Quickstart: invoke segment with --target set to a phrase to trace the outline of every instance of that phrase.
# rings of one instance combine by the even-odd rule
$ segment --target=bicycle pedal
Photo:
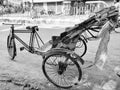
[[[23,51],[25,48],[24,47],[20,47],[20,51]]]

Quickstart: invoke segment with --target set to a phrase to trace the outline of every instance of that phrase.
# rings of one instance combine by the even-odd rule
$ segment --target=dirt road
[[[8,54],[6,46],[7,37],[9,32],[8,30],[2,31],[0,29],[0,90],[54,90],[59,90],[59,89],[54,87],[53,85],[48,82],[44,76],[41,68],[42,64],[42,57],[40,56],[31,54],[25,51],[20,51],[19,48],[21,47],[21,43],[20,45],[16,40],[17,46],[17,56],[15,59],[15,61],[11,61]],[[83,85],[79,85],[71,89],[74,90],[92,90],[96,87],[101,85],[104,84],[110,80],[113,80],[117,82],[117,89],[115,90],[119,90],[120,88],[120,87],[118,87],[120,83],[119,82],[120,78],[117,77],[113,71],[114,67],[116,66],[120,66],[120,34],[114,33],[114,31],[111,35],[111,37],[109,45],[109,57],[106,64],[105,65],[105,70],[103,71],[101,71],[94,66],[91,68],[87,69],[83,69],[83,73],[84,73],[83,77],[87,77],[86,83]],[[92,41],[88,42],[88,50],[86,54],[83,58],[85,60],[90,61],[94,61],[95,54],[99,43],[99,39],[98,41]],[[64,31],[64,29],[43,29],[41,28],[39,32],[40,35],[43,40],[43,41],[47,42],[50,39],[52,35],[59,35],[59,33]],[[18,34],[27,42],[29,39],[29,35],[23,34]],[[100,89],[98,90],[103,90],[101,89]],[[1,27],[2,29],[2,26]],[[95,89],[96,90],[98,89]]]

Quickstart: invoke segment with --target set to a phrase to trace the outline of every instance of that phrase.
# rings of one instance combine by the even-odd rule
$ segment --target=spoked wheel
[[[80,56],[82,57],[83,56],[86,54],[87,48],[86,42],[82,39],[80,38],[77,43],[76,46],[75,51],[74,49],[75,53],[76,53]]]
[[[82,76],[82,72],[80,67],[78,63],[70,57],[70,55],[64,53],[56,52],[48,56],[44,59],[42,67],[44,75],[45,75],[48,80],[56,86],[60,88],[62,88],[66,89],[70,88],[74,85],[76,85],[78,81],[80,81]]]
[[[8,52],[11,58],[12,61],[15,57],[16,55],[16,47],[14,39],[12,37],[8,36],[7,39],[7,46]]]

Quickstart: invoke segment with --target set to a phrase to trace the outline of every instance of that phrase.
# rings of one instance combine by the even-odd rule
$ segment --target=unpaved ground
[[[57,88],[56,88],[51,84],[47,81],[43,74],[41,67],[42,67],[42,60],[41,56],[33,55],[25,51],[20,52],[18,47],[22,46],[17,42],[17,56],[15,59],[15,61],[11,61],[9,58],[9,57],[6,46],[6,41],[8,33],[8,31],[4,31],[6,32],[0,32],[0,90],[62,90]],[[83,76],[84,84],[81,84],[71,89],[74,90],[101,90],[103,89],[98,89],[99,87],[104,85],[104,84],[110,80],[115,80],[113,81],[117,82],[117,89],[115,90],[120,90],[119,83],[120,78],[117,77],[113,70],[115,66],[120,66],[120,34],[112,33],[111,35],[111,39],[109,45],[109,57],[107,62],[105,65],[104,70],[100,71],[97,67],[93,66],[92,68],[87,69],[83,69]],[[85,60],[90,61],[94,61],[95,53],[97,49],[99,43],[99,39],[98,41],[92,41],[88,43],[88,50],[86,54],[83,58]],[[57,35],[61,32],[65,30],[63,29],[55,29],[57,30],[51,29],[40,29],[39,33],[45,42],[50,39],[52,35]],[[25,39],[26,43],[29,40],[28,35],[22,35],[21,33],[22,38]],[[83,67],[85,67],[84,65]]]

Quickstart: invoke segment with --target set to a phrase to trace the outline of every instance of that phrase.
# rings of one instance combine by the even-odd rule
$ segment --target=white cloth
[[[101,39],[97,52],[96,51],[95,62],[96,66],[101,70],[103,70],[104,65],[107,59],[108,45],[110,38],[110,32],[111,32],[113,28],[113,24],[109,21],[106,22],[106,23],[102,28],[99,33],[97,37],[100,38],[101,38]]]

